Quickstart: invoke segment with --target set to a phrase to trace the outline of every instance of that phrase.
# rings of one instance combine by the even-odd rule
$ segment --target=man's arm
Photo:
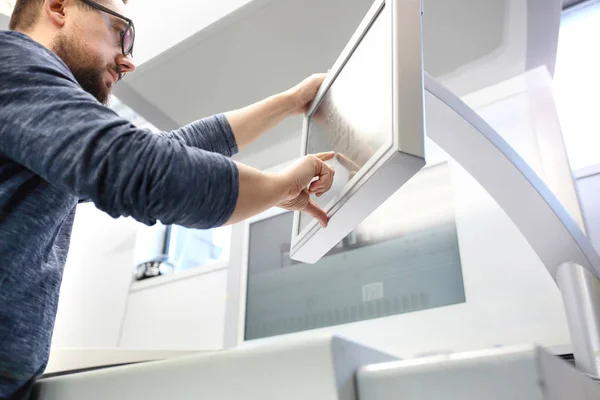
[[[287,117],[293,115],[293,96],[288,93],[280,93],[246,107],[225,113],[201,119],[179,129],[169,132],[162,132],[158,135],[172,139],[178,140],[188,146],[222,154],[229,157],[235,155],[239,150],[244,148],[270,129]]]
[[[90,95],[81,89],[66,70],[48,60],[40,64],[37,59],[15,65],[0,76],[0,153],[32,171],[51,184],[79,197],[90,198],[98,207],[114,217],[131,216],[144,224],[152,224],[159,220],[166,224],[175,224],[195,228],[207,228],[241,220],[289,198],[292,184],[299,181],[292,173],[285,178],[277,177],[239,165],[223,155],[187,146],[179,140],[172,140],[140,130],[99,103]]]
[[[293,115],[293,104],[292,97],[286,93],[280,93],[248,106],[237,110],[226,112],[225,115],[235,136],[239,148],[243,149],[263,134],[278,124],[286,118]]]
[[[243,108],[225,113],[235,137],[239,149],[243,149],[267,131],[275,126],[285,118],[303,113],[306,109],[308,105],[313,99],[326,75],[324,74],[314,74],[290,89]]]
[[[221,154],[230,157],[234,155],[238,152],[238,146],[235,136],[225,115],[218,114],[213,116],[201,119],[191,123],[179,129],[169,132],[164,132],[158,133],[158,135],[172,139],[178,140],[188,146]]]
[[[159,135],[180,141],[189,146],[230,156],[235,154],[286,118],[303,112],[316,93],[325,77],[325,74],[314,74],[290,89],[243,108],[201,119],[174,131],[161,133]]]
[[[290,210],[303,211],[317,219],[324,228],[328,224],[328,218],[325,212],[310,198],[311,194],[319,196],[329,190],[333,182],[335,171],[325,161],[332,159],[335,154],[331,152],[303,157],[279,173],[266,173],[242,164],[238,164],[240,179],[239,195],[237,205],[229,223],[235,223],[262,212],[274,206]]]

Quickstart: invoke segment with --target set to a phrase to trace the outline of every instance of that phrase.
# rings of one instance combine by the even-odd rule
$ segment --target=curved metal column
[[[558,268],[557,282],[562,295],[567,317],[576,364],[580,370],[595,377],[600,377],[600,280],[596,279],[589,271],[574,263],[565,263]]]
[[[427,135],[471,174],[492,196],[512,220],[523,234],[555,280],[558,267],[565,262],[575,262],[592,272],[596,277],[600,277],[600,258],[588,239],[555,196],[531,168],[501,136],[469,107],[450,91],[426,74],[425,78]]]
[[[563,297],[576,362],[580,370],[596,377],[600,377],[600,258],[587,237],[553,194],[529,166],[496,131],[455,95],[426,74],[425,78],[427,123],[427,135],[461,165],[488,191],[521,231],[559,286]]]

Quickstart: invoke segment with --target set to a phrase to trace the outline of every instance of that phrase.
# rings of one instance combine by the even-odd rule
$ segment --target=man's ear
[[[45,0],[43,3],[43,8],[42,12],[46,14],[52,23],[58,27],[62,27],[65,23],[66,18],[65,7],[67,0]]]

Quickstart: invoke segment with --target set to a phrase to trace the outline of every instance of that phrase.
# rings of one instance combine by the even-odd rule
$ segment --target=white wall
[[[559,115],[565,134],[565,141],[574,171],[600,163],[600,115],[598,111],[600,87],[600,56],[597,39],[600,35],[600,1],[591,1],[585,7],[566,12],[562,19],[555,75],[555,91]]]
[[[91,204],[78,205],[73,230],[69,254],[65,268],[61,289],[57,316],[52,343],[53,350],[68,348],[118,348],[131,283],[133,278],[133,267],[160,254],[164,244],[165,227],[159,223],[151,227],[142,224],[130,218],[114,219]]]
[[[130,282],[132,278],[132,266],[136,233],[140,224],[131,219],[120,218],[116,220],[95,208],[92,204],[79,205],[76,215],[69,254],[65,269],[60,295],[57,318],[52,341],[53,348],[89,347],[116,347],[117,345]]]
[[[225,289],[227,277],[226,265],[189,271],[174,280],[161,278],[163,284],[147,286],[142,284],[130,294],[119,347],[126,349],[196,350],[214,350],[223,348],[225,308]]]
[[[555,95],[553,91],[554,84],[548,71],[543,66],[516,77],[462,98],[464,102],[472,108],[502,136],[525,160],[559,200],[579,226],[584,229],[583,219],[571,169],[570,162],[564,143],[565,132],[559,120]]]

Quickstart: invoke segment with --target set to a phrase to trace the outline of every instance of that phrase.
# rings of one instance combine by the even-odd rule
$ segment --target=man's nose
[[[135,71],[136,67],[134,62],[131,56],[125,56],[121,55],[118,60],[118,64],[120,68],[120,72],[123,74],[128,73]]]

